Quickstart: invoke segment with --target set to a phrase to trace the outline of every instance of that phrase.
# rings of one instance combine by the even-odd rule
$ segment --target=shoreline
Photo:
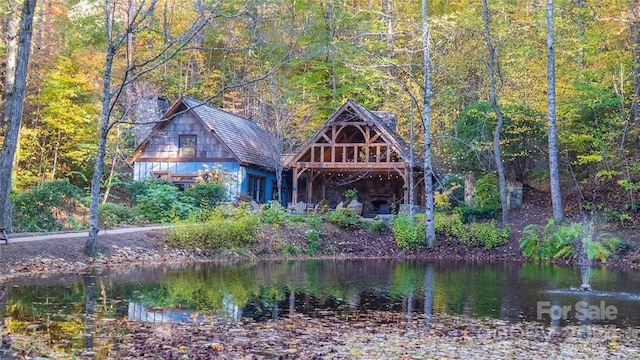
[[[0,282],[5,282],[17,277],[25,277],[52,274],[86,273],[94,269],[185,263],[256,261],[263,260],[276,261],[287,260],[330,259],[384,259],[468,262],[479,263],[507,262],[512,263],[536,263],[519,254],[519,248],[514,248],[512,239],[509,243],[491,250],[448,245],[441,245],[434,248],[408,252],[390,247],[393,242],[390,235],[362,237],[362,231],[356,238],[369,244],[378,243],[378,247],[386,248],[390,251],[385,252],[371,247],[327,254],[307,255],[286,255],[264,250],[265,244],[255,246],[247,253],[228,250],[214,254],[197,250],[170,248],[165,245],[167,227],[155,227],[129,234],[133,241],[123,241],[124,237],[117,231],[98,235],[102,255],[94,260],[82,254],[83,247],[77,240],[83,236],[64,237],[64,233],[52,235],[55,241],[43,240],[15,242],[0,246]],[[632,270],[640,269],[640,262],[628,261],[636,254],[624,254],[615,257],[606,264],[594,262],[594,266]],[[558,260],[537,263],[549,263],[561,266],[577,266],[576,261]],[[348,238],[354,230],[344,230],[343,235]],[[31,251],[23,251],[29,247]]]

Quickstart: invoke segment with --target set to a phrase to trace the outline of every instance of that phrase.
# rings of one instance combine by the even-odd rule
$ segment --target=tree
[[[118,0],[105,0],[104,7],[106,43],[105,61],[104,65],[98,145],[90,190],[89,236],[85,246],[85,254],[92,256],[97,255],[98,249],[97,235],[99,230],[98,211],[101,184],[109,131],[117,124],[122,122],[127,112],[123,112],[119,118],[115,116],[116,105],[128,86],[169,61],[185,48],[194,37],[209,21],[209,17],[202,18],[195,21],[183,32],[174,36],[165,31],[169,31],[164,27],[163,32],[166,41],[161,49],[147,58],[136,62],[131,56],[126,56],[127,61],[122,71],[123,76],[119,79],[119,83],[114,86],[114,67],[117,71],[116,62],[121,50],[127,48],[126,44],[130,34],[146,31],[155,32],[148,28],[153,25],[149,20],[154,12],[157,0],[153,0],[149,3],[143,2],[137,5],[133,1],[128,4],[127,11],[128,19],[121,34],[115,32],[118,27],[115,21],[116,13],[119,9]]]
[[[283,81],[277,81],[275,76],[267,82],[268,91],[264,92],[270,97],[267,99],[261,99],[260,111],[256,119],[259,124],[267,131],[271,141],[272,150],[271,155],[273,162],[276,177],[277,191],[277,197],[279,204],[282,200],[283,173],[286,166],[282,155],[290,152],[299,145],[296,141],[295,137],[291,136],[292,130],[292,119],[293,111],[289,108],[291,107],[290,96],[284,93]]]
[[[23,4],[20,27],[18,33],[15,74],[12,76],[8,74],[7,77],[13,77],[13,84],[12,88],[5,89],[5,109],[6,129],[2,149],[0,156],[0,227],[5,227],[10,228],[11,220],[7,215],[7,211],[10,207],[9,193],[11,189],[13,166],[18,140],[22,117],[25,94],[28,65],[29,61],[31,40],[33,31],[32,26],[36,3],[36,0],[25,0]]]
[[[556,101],[555,78],[555,60],[553,10],[553,0],[547,0],[546,18],[547,30],[547,59],[548,99],[548,127],[549,169],[550,184],[553,215],[556,222],[562,221],[564,217],[563,210],[561,189],[560,188],[558,146],[556,123]]]
[[[423,106],[424,116],[423,120],[424,128],[424,144],[425,150],[424,167],[426,214],[425,224],[426,240],[429,247],[433,246],[435,241],[434,204],[433,173],[432,163],[431,140],[431,67],[428,18],[428,0],[422,0],[422,38],[423,50],[424,87]]]
[[[488,50],[488,73],[490,85],[490,101],[493,109],[497,117],[497,124],[493,136],[493,144],[495,163],[498,175],[500,199],[502,214],[502,225],[507,227],[508,221],[508,208],[506,190],[507,185],[504,168],[501,155],[500,139],[504,122],[503,116],[497,100],[495,78],[494,74],[495,52],[492,42],[490,32],[490,24],[489,9],[487,0],[483,0],[483,15],[485,30],[486,43]]]

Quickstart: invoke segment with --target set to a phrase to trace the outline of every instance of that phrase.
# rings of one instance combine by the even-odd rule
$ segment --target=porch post
[[[321,193],[322,197],[321,200],[327,199],[326,198],[326,186],[327,184],[326,173],[323,172],[322,177]]]
[[[311,203],[312,201],[312,190],[314,177],[314,173],[313,169],[309,169],[307,177],[307,203]]]
[[[409,179],[409,172],[407,167],[405,167],[404,171],[404,175],[402,176],[404,181],[404,192],[403,196],[404,196],[403,202],[405,205],[409,203],[409,191],[410,191],[409,186],[410,182]]]
[[[292,189],[292,201],[293,203],[297,203],[298,199],[298,168],[294,166],[293,170]]]

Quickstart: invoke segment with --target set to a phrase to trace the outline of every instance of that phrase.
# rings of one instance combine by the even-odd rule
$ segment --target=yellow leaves
[[[589,155],[578,155],[577,158],[577,162],[579,165],[583,165],[593,163],[601,162],[603,159],[602,155],[596,154],[591,154]]]

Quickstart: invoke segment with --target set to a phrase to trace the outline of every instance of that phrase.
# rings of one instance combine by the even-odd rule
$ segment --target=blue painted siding
[[[272,183],[276,181],[275,173],[272,171],[266,171],[249,167],[243,167],[244,171],[244,176],[241,188],[242,193],[248,193],[248,181],[247,176],[251,175],[259,177],[264,178],[266,182],[265,191],[265,202],[269,201],[273,198],[273,194],[277,192],[277,188],[272,187]]]
[[[248,194],[249,190],[248,177],[250,175],[257,176],[265,179],[265,201],[270,201],[277,190],[271,185],[276,181],[275,174],[272,172],[245,166],[240,166],[239,162],[199,162],[197,161],[191,162],[154,161],[152,162],[134,162],[134,180],[143,180],[150,177],[152,171],[167,171],[176,174],[191,174],[195,173],[199,170],[203,170],[205,165],[212,168],[219,164],[221,165],[223,170],[234,177],[235,181],[227,185],[229,200],[233,200],[241,194]]]
[[[234,200],[238,195],[242,193],[242,189],[241,185],[244,177],[242,167],[236,162],[199,162],[197,161],[191,162],[152,161],[154,162],[134,162],[134,180],[143,180],[150,177],[152,171],[168,171],[174,174],[190,174],[197,173],[198,170],[204,170],[206,164],[209,168],[213,168],[220,164],[223,170],[234,177],[235,181],[227,185],[227,193],[229,200]]]

